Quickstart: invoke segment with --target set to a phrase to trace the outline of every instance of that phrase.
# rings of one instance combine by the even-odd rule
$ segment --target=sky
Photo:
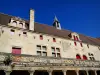
[[[19,17],[26,19],[29,19],[29,11],[31,8],[35,10],[35,22],[38,22],[44,24],[52,25],[55,15],[56,15],[58,19],[60,22],[62,29],[70,30],[74,32],[75,32],[89,36],[94,37],[100,37],[100,0],[0,0],[0,12],[11,15]]]

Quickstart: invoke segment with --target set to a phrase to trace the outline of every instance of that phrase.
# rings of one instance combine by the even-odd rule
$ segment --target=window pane
[[[41,51],[37,51],[37,55],[41,56]]]
[[[54,51],[55,53],[55,48],[54,47],[51,48],[53,53]]]
[[[57,52],[57,57],[61,57],[59,52],[58,54]]]
[[[74,42],[74,45],[77,46],[76,42]]]
[[[43,40],[43,36],[41,34],[40,36],[40,40]]]
[[[53,42],[56,42],[56,40],[57,39],[53,38]]]
[[[90,58],[91,61],[92,59],[92,57],[88,57]]]
[[[55,49],[57,50],[55,51],[60,52],[60,49],[58,48]]]
[[[12,54],[21,54],[21,48],[12,47]]]
[[[12,26],[16,26],[17,24],[17,22],[15,21],[13,21]]]
[[[37,50],[41,50],[41,46],[39,45],[37,45]]]
[[[92,60],[95,60],[94,56],[93,58],[92,56]]]
[[[42,46],[42,50],[47,50],[46,46]]]
[[[11,29],[11,34],[12,36],[15,32],[15,30]]]
[[[47,52],[43,52],[42,56],[47,56]]]
[[[56,57],[56,54],[54,53],[51,54],[53,55],[51,56]]]

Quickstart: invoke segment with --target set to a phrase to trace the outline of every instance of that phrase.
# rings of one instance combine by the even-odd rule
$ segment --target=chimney
[[[30,9],[30,19],[29,30],[35,31],[34,30],[34,10],[32,9]]]

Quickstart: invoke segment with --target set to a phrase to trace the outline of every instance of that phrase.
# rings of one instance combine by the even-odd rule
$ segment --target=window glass
[[[41,46],[39,45],[37,45],[37,50],[41,50]]]
[[[47,56],[47,52],[43,52],[43,55],[41,56]]]
[[[42,46],[42,50],[46,50],[45,51],[47,50],[46,46]]]
[[[37,51],[37,55],[41,56],[41,51]]]

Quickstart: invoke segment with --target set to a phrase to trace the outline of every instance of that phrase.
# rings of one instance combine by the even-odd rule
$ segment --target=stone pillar
[[[86,69],[86,74],[89,75],[88,69],[87,71]]]
[[[95,69],[94,73],[95,71],[95,75],[97,75],[97,71]]]
[[[11,75],[9,74],[13,71],[4,71],[5,73],[5,75]]]
[[[35,70],[31,71],[27,71],[31,74],[29,75],[34,75]]]
[[[49,75],[52,75],[52,70],[48,70]]]
[[[63,70],[63,75],[68,75],[66,74],[67,70]]]
[[[76,75],[79,75],[79,70],[76,70]]]

